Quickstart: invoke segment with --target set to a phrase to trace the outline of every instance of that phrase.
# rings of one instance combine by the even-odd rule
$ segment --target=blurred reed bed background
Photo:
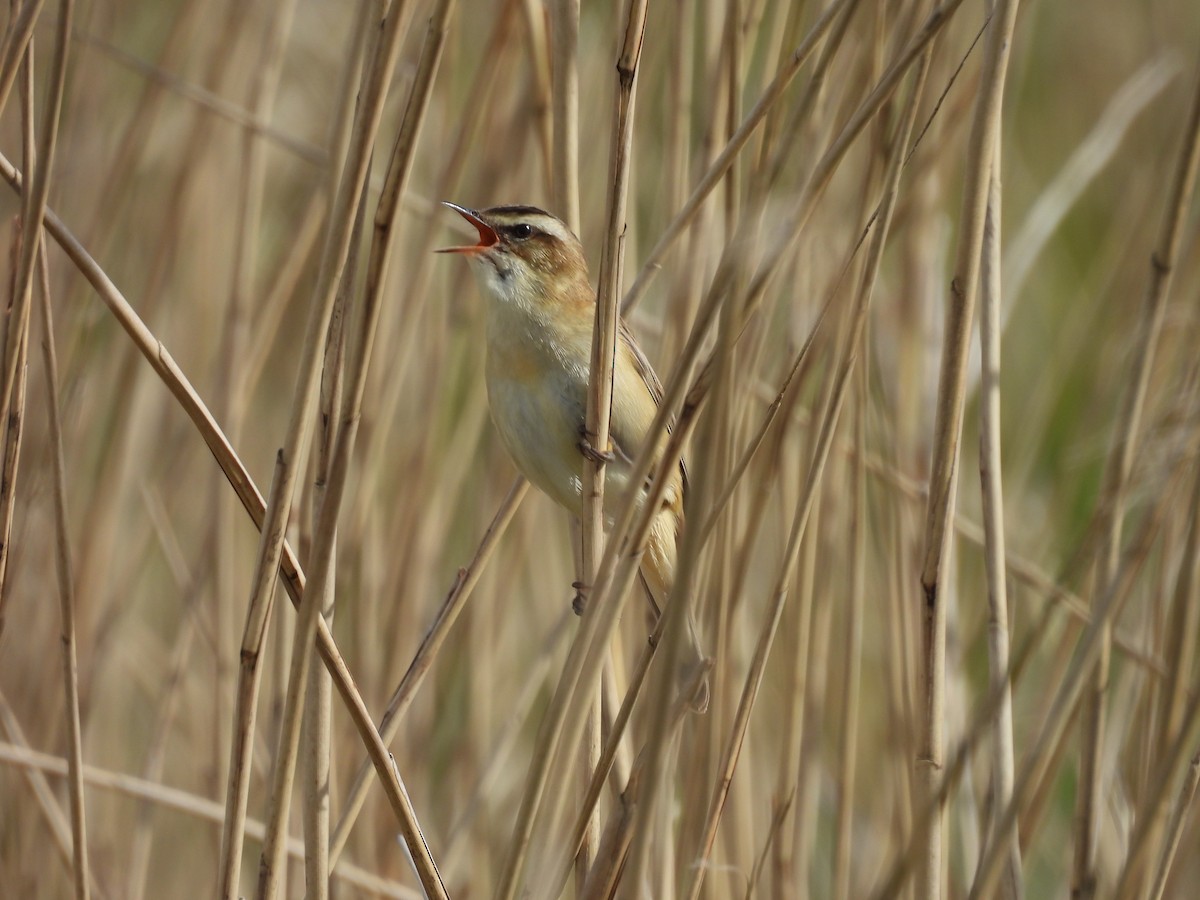
[[[0,610],[0,881],[8,897],[389,896],[527,897],[1192,897],[1200,884],[1194,793],[1200,774],[1198,364],[1200,274],[1195,199],[1200,22],[1188,0],[1088,4],[741,0],[619,4],[560,1],[27,3],[11,4],[0,61],[3,173],[31,172],[24,198],[6,190],[0,236],[5,246],[3,581]],[[677,711],[667,664],[647,663],[649,622],[627,563],[636,524],[618,524],[586,618],[572,616],[572,530],[564,513],[519,481],[490,424],[484,387],[484,306],[464,266],[430,251],[460,240],[443,198],[471,206],[535,203],[578,225],[596,279],[603,256],[624,259],[606,308],[618,302],[665,382],[692,480],[681,579],[715,663],[706,715]],[[595,816],[580,813],[600,741],[615,749],[597,780]],[[28,239],[48,195],[43,256]],[[669,616],[655,655],[674,652],[678,621]]]

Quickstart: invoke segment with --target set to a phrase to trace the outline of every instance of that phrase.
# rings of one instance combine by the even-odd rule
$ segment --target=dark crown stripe
[[[485,215],[512,216],[527,216],[531,215],[548,216],[552,216],[544,210],[533,206],[521,205],[513,205],[511,206],[503,206],[493,207],[483,211]]]

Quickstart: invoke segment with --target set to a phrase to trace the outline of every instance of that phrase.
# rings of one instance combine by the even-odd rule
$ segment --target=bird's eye
[[[527,223],[521,223],[515,225],[510,229],[510,233],[515,239],[522,240],[529,238],[534,232],[533,227]]]

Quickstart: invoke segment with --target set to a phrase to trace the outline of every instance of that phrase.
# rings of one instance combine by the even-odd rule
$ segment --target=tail
[[[641,575],[653,602],[659,611],[664,609],[674,586],[681,515],[675,510],[667,506],[655,517],[641,565]],[[703,670],[688,703],[695,712],[702,713],[708,709],[710,695],[707,670],[711,667],[711,659],[703,652],[691,607],[687,609],[685,646],[678,665],[677,684],[682,688],[693,681],[699,671]]]

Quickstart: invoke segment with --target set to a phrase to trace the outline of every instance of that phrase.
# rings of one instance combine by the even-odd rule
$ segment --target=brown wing
[[[624,319],[619,319],[618,338],[629,350],[637,371],[646,385],[656,406],[661,406],[664,396],[664,388],[654,369],[639,345]],[[679,465],[683,497],[687,495],[687,476],[686,467],[681,456]],[[620,441],[614,434],[613,439],[618,446],[617,452],[627,456],[619,447]],[[667,428],[669,434],[673,423],[668,421]]]

